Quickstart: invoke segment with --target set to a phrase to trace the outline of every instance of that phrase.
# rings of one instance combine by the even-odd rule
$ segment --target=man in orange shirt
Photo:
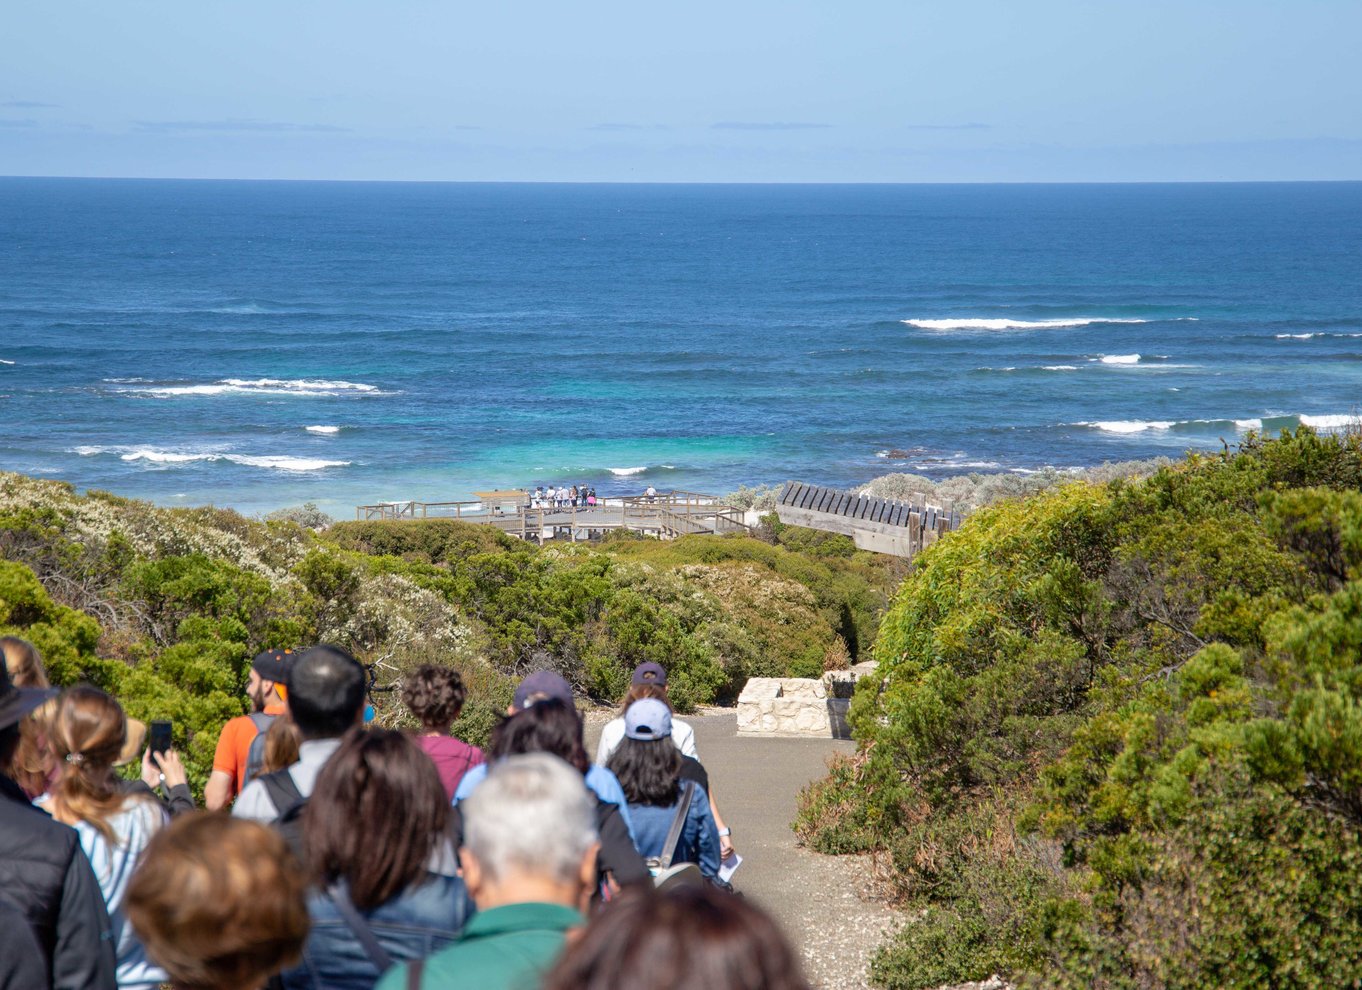
[[[276,717],[285,713],[286,708],[283,696],[294,655],[291,650],[266,650],[253,659],[247,686],[247,694],[253,706],[252,714],[233,718],[224,725],[216,748],[212,771],[205,787],[205,806],[210,811],[222,810],[239,794],[245,785],[252,744],[258,736],[262,737]],[[258,772],[259,767],[252,767],[252,773]]]

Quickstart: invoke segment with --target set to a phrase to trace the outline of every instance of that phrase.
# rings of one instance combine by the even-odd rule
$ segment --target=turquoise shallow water
[[[0,179],[0,467],[176,504],[215,502],[255,512],[311,499],[344,516],[362,501],[463,498],[482,486],[586,483],[614,493],[654,486],[709,491],[792,478],[848,487],[894,469],[934,475],[1074,466],[1231,443],[1248,428],[1344,424],[1362,405],[1362,184],[1060,186],[719,186],[465,185]]]

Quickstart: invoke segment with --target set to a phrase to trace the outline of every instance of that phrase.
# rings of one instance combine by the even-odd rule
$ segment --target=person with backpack
[[[292,650],[265,650],[253,659],[247,684],[247,695],[253,706],[251,714],[236,717],[228,721],[222,729],[215,752],[212,771],[203,791],[206,810],[215,811],[225,808],[240,795],[252,777],[258,774],[263,765],[265,736],[270,726],[286,709],[284,700],[289,670],[295,656]]]
[[[719,836],[704,788],[693,780],[682,778],[682,755],[672,741],[671,710],[665,702],[648,697],[634,702],[625,713],[625,737],[609,760],[609,769],[615,774],[628,799],[636,845],[657,879],[665,876],[673,864],[694,863],[706,879],[716,880],[720,866]]]
[[[363,666],[343,648],[321,644],[299,653],[289,672],[287,710],[300,736],[298,760],[286,769],[259,776],[244,787],[233,808],[233,816],[276,824],[294,849],[301,849],[301,812],[323,766],[337,750],[346,731],[362,723],[366,701],[366,676]]]

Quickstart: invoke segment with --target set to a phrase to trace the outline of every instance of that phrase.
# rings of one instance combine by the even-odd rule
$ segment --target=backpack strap
[[[418,958],[413,960],[408,964],[407,973],[407,990],[420,990],[422,980],[425,958]]]
[[[287,768],[257,777],[263,785],[276,811],[278,818],[282,818],[295,807],[306,800],[297,786]]]
[[[658,860],[660,869],[664,871],[670,867],[680,840],[689,811],[694,791],[696,785],[691,781],[685,781],[682,785],[681,793],[675,813],[672,820]]]
[[[266,733],[278,715],[273,714],[267,714],[264,712],[258,711],[250,713],[249,717],[256,729],[258,734],[262,734]]]
[[[327,895],[339,911],[344,921],[359,942],[365,953],[381,974],[392,966],[392,959],[379,942],[369,925],[352,903],[346,891],[337,882],[327,886]]]

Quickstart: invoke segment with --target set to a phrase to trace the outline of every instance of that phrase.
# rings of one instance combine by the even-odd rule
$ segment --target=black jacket
[[[25,915],[43,953],[54,990],[112,990],[115,986],[115,956],[111,927],[100,889],[74,829],[51,819],[46,813],[32,806],[17,784],[0,774],[0,897]]]

